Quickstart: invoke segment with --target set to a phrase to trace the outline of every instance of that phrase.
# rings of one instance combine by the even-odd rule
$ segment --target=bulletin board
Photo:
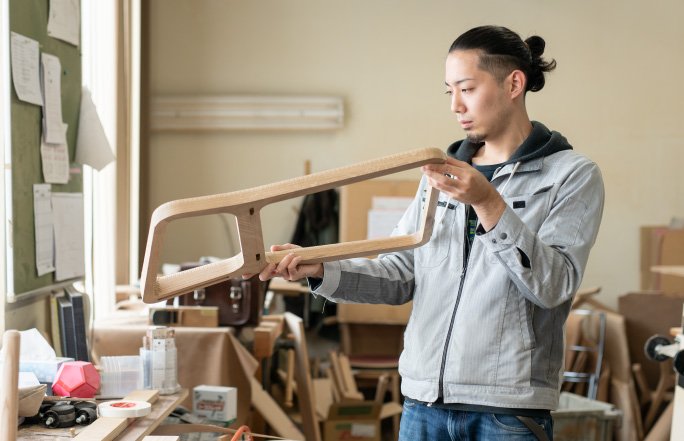
[[[36,266],[36,248],[34,226],[33,195],[33,185],[44,183],[40,152],[42,130],[42,107],[19,100],[13,86],[11,90],[10,116],[11,120],[11,158],[8,171],[11,176],[11,206],[12,216],[9,220],[7,243],[11,250],[9,255],[12,271],[6,275],[13,285],[12,292],[8,292],[10,297],[35,292],[50,291],[53,286],[61,286],[68,281],[55,282],[54,272],[38,277]],[[78,129],[81,94],[81,55],[80,48],[47,35],[49,0],[9,0],[9,30],[38,41],[41,53],[46,53],[59,57],[61,64],[61,97],[63,122],[69,125],[66,135],[70,165],[69,182],[65,184],[52,184],[52,192],[62,192],[83,193],[82,167],[73,162]]]

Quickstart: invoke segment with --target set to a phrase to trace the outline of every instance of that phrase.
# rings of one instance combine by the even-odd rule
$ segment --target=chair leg
[[[376,403],[383,404],[384,400],[387,389],[388,383],[390,379],[388,374],[383,374],[378,378],[378,382],[376,388],[375,396],[374,400]]]
[[[391,373],[391,399],[398,404],[401,404],[399,378],[398,372]],[[393,438],[395,441],[399,439],[400,415],[395,415],[392,417],[393,431]]]
[[[670,367],[670,363],[660,363],[659,381],[656,388],[652,394],[651,401],[644,423],[644,429],[649,430],[654,423],[659,410],[665,399],[665,392],[675,386],[675,375]]]
[[[394,441],[398,441],[399,437],[400,419],[400,415],[395,415],[392,417],[393,431],[393,439]]]

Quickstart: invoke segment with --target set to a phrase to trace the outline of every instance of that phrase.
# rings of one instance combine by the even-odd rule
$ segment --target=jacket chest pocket
[[[438,206],[435,216],[435,221],[431,238],[429,242],[423,246],[416,249],[416,265],[423,268],[433,268],[438,266],[444,262],[449,254],[452,243],[455,239],[455,232],[458,228],[457,215],[463,216],[463,212],[458,210],[458,208],[447,208]]]
[[[514,196],[505,196],[504,200],[530,229],[536,232],[540,229],[542,224],[548,215],[550,207],[552,194],[554,193],[552,184],[541,188],[529,194]]]

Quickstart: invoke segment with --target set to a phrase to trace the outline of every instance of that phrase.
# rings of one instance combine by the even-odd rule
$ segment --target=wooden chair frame
[[[428,188],[419,231],[409,235],[368,240],[364,240],[275,252],[265,251],[259,211],[265,206],[277,202],[433,163],[444,163],[446,159],[445,152],[435,148],[426,148],[398,154],[262,186],[228,193],[170,201],[158,207],[153,213],[146,248],[141,279],[141,284],[144,302],[153,303],[170,298],[241,275],[258,273],[270,263],[276,263],[291,252],[303,257],[303,263],[317,263],[414,248],[426,243],[431,237],[439,190]],[[230,258],[166,276],[159,276],[160,258],[166,227],[171,221],[183,218],[203,216],[218,213],[229,213],[236,217],[241,252]]]

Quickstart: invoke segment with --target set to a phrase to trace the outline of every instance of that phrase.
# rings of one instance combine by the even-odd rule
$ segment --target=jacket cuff
[[[330,296],[336,291],[339,286],[341,271],[340,261],[335,261],[333,262],[324,262],[323,264],[324,272],[323,279],[309,279],[310,288],[314,294],[319,294],[325,296]],[[321,282],[316,286],[313,282]]]
[[[498,222],[490,231],[486,232],[479,225],[476,233],[491,252],[499,252],[509,248],[517,243],[522,230],[524,226],[523,222],[508,204],[506,208]]]

